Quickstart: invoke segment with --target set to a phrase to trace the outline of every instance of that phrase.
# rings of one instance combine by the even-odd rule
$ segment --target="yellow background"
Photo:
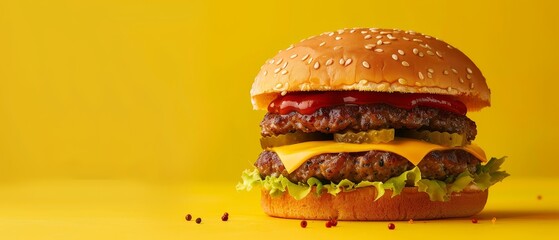
[[[559,19],[556,14],[557,7],[545,1],[470,1],[462,3],[451,1],[372,1],[248,1],[33,1],[0,2],[0,179],[128,178],[152,181],[187,181],[203,179],[236,180],[243,169],[251,166],[259,153],[259,123],[264,113],[251,110],[249,91],[254,77],[265,60],[300,39],[326,31],[359,26],[411,29],[441,38],[467,53],[483,72],[492,90],[492,107],[469,115],[478,125],[479,134],[476,140],[492,156],[510,156],[505,168],[515,176],[556,176],[558,164],[555,150],[559,132],[557,125],[558,107],[556,90],[559,86],[555,72],[558,67]]]
[[[252,111],[249,92],[254,77],[265,60],[291,44],[309,36],[347,27],[384,27],[418,31],[440,38],[460,49],[473,59],[485,76],[492,91],[492,107],[469,115],[478,125],[477,143],[483,146],[489,156],[510,156],[504,166],[514,180],[501,183],[505,193],[498,202],[514,208],[515,183],[528,188],[539,182],[521,180],[536,179],[547,183],[557,175],[558,104],[557,100],[559,84],[556,72],[559,67],[559,8],[551,1],[299,1],[295,0],[245,1],[141,1],[1,0],[0,5],[0,160],[1,202],[0,225],[16,234],[31,227],[46,231],[70,224],[81,232],[97,232],[91,223],[102,224],[105,220],[116,232],[119,228],[164,231],[170,226],[152,219],[163,218],[175,224],[183,224],[182,213],[188,209],[203,209],[233,207],[223,199],[232,199],[241,210],[247,203],[251,208],[245,212],[261,217],[256,193],[236,195],[229,193],[243,169],[250,168],[259,153],[259,123],[265,112]],[[204,197],[204,190],[195,184],[221,181],[226,195],[216,195],[209,186],[205,191],[214,197]],[[523,205],[542,191],[525,193]],[[556,209],[547,218],[559,216]],[[172,229],[178,232],[182,225],[173,225]],[[168,215],[177,214],[176,219],[169,220]],[[35,215],[39,220],[28,223]],[[166,185],[179,186],[167,190]],[[95,218],[84,220],[86,214]],[[537,189],[550,191],[550,187]],[[497,206],[495,201],[487,206]]]

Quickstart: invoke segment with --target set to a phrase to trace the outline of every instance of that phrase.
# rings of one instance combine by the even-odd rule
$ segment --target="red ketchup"
[[[341,105],[358,105],[377,104],[381,103],[408,110],[420,106],[436,108],[463,115],[467,113],[467,108],[463,103],[448,95],[440,95],[420,93],[399,93],[348,91],[337,91],[323,92],[315,91],[313,92],[297,92],[289,93],[284,96],[280,96],[273,100],[268,107],[268,111],[272,113],[287,114],[291,112],[297,112],[303,114],[311,114],[320,108]]]

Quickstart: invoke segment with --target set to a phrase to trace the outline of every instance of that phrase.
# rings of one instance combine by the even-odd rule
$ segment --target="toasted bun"
[[[381,198],[375,201],[376,191],[375,187],[365,187],[352,191],[339,193],[335,196],[328,194],[317,195],[312,193],[300,200],[296,200],[286,193],[279,197],[271,197],[266,190],[262,188],[262,198],[261,202],[264,212],[271,216],[284,218],[307,219],[330,219],[335,218],[339,220],[405,220],[434,219],[471,216],[479,212],[484,208],[488,195],[488,191],[468,189],[458,193],[452,193],[450,200],[445,202],[431,201],[426,193],[417,191],[417,187],[407,187],[403,189],[402,193],[392,198],[392,192],[388,189]]]
[[[255,109],[266,109],[270,102],[282,93],[302,91],[327,91],[350,90],[388,92],[423,93],[454,95],[466,105],[469,111],[475,111],[490,105],[490,91],[482,74],[473,62],[463,53],[445,42],[430,36],[410,31],[382,29],[356,28],[325,33],[305,39],[280,52],[263,65],[254,82],[251,90],[252,104]]]

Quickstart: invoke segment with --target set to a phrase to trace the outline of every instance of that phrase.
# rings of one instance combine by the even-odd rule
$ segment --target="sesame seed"
[[[360,32],[363,34],[365,34],[369,32],[364,30]]]
[[[473,81],[470,85],[470,88],[473,89],[474,88],[474,84]]]
[[[337,50],[338,50],[342,48],[342,46],[336,46],[332,49]]]
[[[405,37],[403,37],[401,38],[407,41],[409,41],[409,38]]]
[[[397,50],[398,53],[403,56],[405,54],[403,50]]]
[[[432,79],[433,77],[431,72],[427,72],[427,74],[428,78]]]
[[[420,46],[424,48],[428,48],[428,45],[426,44],[419,44]]]
[[[382,40],[378,40],[377,42],[377,46],[378,44],[379,46],[383,44],[383,41]]]
[[[414,39],[416,38],[412,39],[412,41],[417,42],[424,42],[422,40],[418,39]]]
[[[379,35],[375,37],[377,38],[375,39],[380,39],[384,36],[381,35]]]
[[[451,67],[451,71],[456,74],[459,72],[455,69],[453,68],[452,68]]]
[[[348,32],[353,33],[357,30],[353,29]]]
[[[454,48],[450,45],[447,45],[447,48],[452,49]]]
[[[340,40],[343,39],[339,36],[336,36],[335,39],[336,40]]]
[[[304,61],[311,55],[307,54],[304,56],[303,57],[301,60]]]
[[[413,50],[412,50],[414,54],[416,54],[417,55],[419,51],[417,48],[413,48]]]
[[[321,47],[325,45],[326,43],[324,41],[320,43],[319,46]]]
[[[365,79],[361,79],[358,83],[358,84],[363,85],[367,84],[368,82],[369,81]]]
[[[424,78],[424,74],[423,76],[422,72],[418,72],[418,75],[421,80],[425,79]]]
[[[385,41],[382,43],[387,45],[391,43],[388,41]]]
[[[345,62],[346,61],[342,58],[340,58],[339,63],[341,65],[343,65]]]
[[[285,96],[287,93],[287,91],[283,91],[279,94],[281,94],[281,96]]]
[[[315,62],[315,64],[313,66],[314,69],[319,69],[320,65],[319,62]]]
[[[406,67],[410,66],[408,62],[406,61],[402,61],[401,64]]]
[[[333,64],[333,59],[328,59],[325,63],[326,66],[328,66],[332,64]]]
[[[283,85],[282,83],[278,83],[277,85],[276,83],[275,89],[281,89]]]
[[[284,70],[281,71],[282,76],[283,75],[287,74],[288,71],[284,69]]]
[[[375,49],[374,51],[379,53],[383,52],[383,49]]]
[[[423,52],[419,52],[418,54],[421,58],[422,57],[424,56]]]
[[[378,29],[376,28],[369,28],[370,31],[374,33],[378,32]]]
[[[273,64],[274,63],[274,59],[270,59],[269,62],[269,64]]]
[[[281,68],[284,69],[287,67],[288,63],[289,62],[285,61]]]
[[[397,60],[398,60],[398,56],[396,54],[392,54],[392,59]]]
[[[444,75],[448,75],[449,74],[448,70],[444,70],[443,73]]]
[[[263,73],[264,76],[266,76],[268,72],[265,70]]]
[[[400,84],[406,84],[407,83],[406,79],[402,78],[399,78],[398,81]]]
[[[394,37],[390,34],[388,34],[387,37],[392,40],[397,39]]]
[[[340,34],[342,34],[346,31],[343,29],[341,29],[337,31],[339,35]]]
[[[434,53],[432,51],[428,50],[425,52],[429,55],[434,55]]]
[[[367,61],[363,61],[362,63],[363,67],[367,68],[368,70],[370,67],[370,66],[368,62]]]
[[[470,74],[467,74],[466,76],[469,81],[471,78],[472,78]]]
[[[373,36],[369,35],[365,35],[367,36],[364,36],[365,41],[366,40],[371,38]]]
[[[464,83],[464,79],[461,77],[460,76],[459,81],[460,83]]]
[[[432,38],[432,37],[428,35],[424,35],[424,37],[429,39]]]
[[[291,45],[285,50],[287,51],[292,49],[293,47],[293,45]]]
[[[469,74],[472,74],[472,70],[468,67],[466,69]]]
[[[383,35],[391,33],[392,32],[385,31],[381,31],[379,34]]]
[[[437,56],[442,58],[442,54],[438,51],[435,52]]]
[[[416,87],[417,86],[421,86],[422,84],[419,82],[415,82]]]
[[[279,73],[281,70],[281,68],[276,68],[274,71],[275,74]]]
[[[330,32],[329,31],[328,36],[330,36],[330,37],[334,35],[334,32]]]
[[[289,57],[292,59],[293,59],[297,57],[298,55],[299,54],[294,54]]]
[[[376,44],[369,44],[365,45],[365,48],[369,50],[374,49],[372,48],[376,47]]]
[[[308,64],[312,64],[310,63],[314,60],[312,59],[314,58],[310,57],[307,62]]]
[[[281,58],[276,62],[276,65],[282,64],[281,63],[283,60],[283,58]]]
[[[352,63],[352,59],[350,58],[346,60],[344,66],[347,66],[351,64]]]
[[[434,70],[432,68],[428,68],[427,71],[431,73],[434,73]]]

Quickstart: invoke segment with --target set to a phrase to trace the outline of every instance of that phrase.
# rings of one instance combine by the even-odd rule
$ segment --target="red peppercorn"
[[[195,222],[198,224],[200,224],[202,221],[202,219],[200,218],[196,218]]]
[[[472,217],[471,222],[475,224],[478,223],[478,219],[474,218],[473,219]]]
[[[225,213],[221,218],[222,221],[228,221],[228,213]]]
[[[395,224],[391,223],[388,224],[388,229],[390,230],[394,230],[395,228]]]
[[[332,218],[334,219],[330,219],[329,221],[332,227],[333,225],[334,227],[337,226],[338,221],[336,220],[338,219]]]
[[[307,226],[307,221],[306,220],[302,220],[300,223],[300,225],[302,228],[306,228]]]
[[[325,224],[326,228],[331,228],[332,226],[332,225],[331,221],[327,221]]]
[[[191,214],[187,214],[185,217],[186,221],[191,221],[192,217]]]

